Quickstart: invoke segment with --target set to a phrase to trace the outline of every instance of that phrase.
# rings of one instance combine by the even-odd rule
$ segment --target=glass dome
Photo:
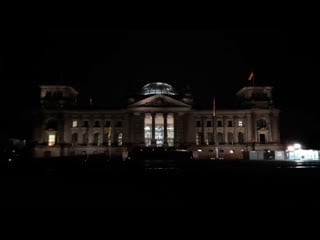
[[[141,92],[142,95],[152,95],[156,94],[171,95],[177,95],[177,93],[174,88],[170,85],[166,83],[160,82],[151,82],[153,83],[149,83],[143,86]]]

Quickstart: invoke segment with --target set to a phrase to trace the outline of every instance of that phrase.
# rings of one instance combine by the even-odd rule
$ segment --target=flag
[[[213,98],[213,117],[217,116],[216,115],[216,111],[215,100],[215,95]]]
[[[254,79],[254,72],[251,72],[248,79],[249,81],[253,81]]]

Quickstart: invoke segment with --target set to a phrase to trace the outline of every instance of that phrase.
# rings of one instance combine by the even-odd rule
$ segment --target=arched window
[[[99,121],[95,121],[94,127],[100,127],[100,122]]]
[[[106,121],[105,123],[105,127],[111,127],[111,122],[110,121]]]
[[[262,128],[266,128],[267,127],[267,123],[266,120],[262,119],[259,119],[257,122],[257,128],[260,128],[258,129]]]
[[[98,145],[99,141],[99,133],[95,133],[93,137],[93,145]]]
[[[228,132],[228,144],[233,144],[234,140],[233,137],[233,133],[232,132]]]
[[[224,142],[224,138],[223,133],[219,132],[217,135],[218,144],[223,144]]]
[[[240,144],[244,144],[244,134],[241,132],[239,132],[238,135],[238,143]]]
[[[84,133],[83,136],[83,144],[86,145],[88,144],[88,133]]]
[[[76,145],[78,142],[78,134],[77,133],[73,133],[72,136],[72,140],[71,140],[73,145]]]
[[[47,121],[46,128],[47,130],[51,129],[49,130],[57,130],[57,121],[55,119],[51,119]]]

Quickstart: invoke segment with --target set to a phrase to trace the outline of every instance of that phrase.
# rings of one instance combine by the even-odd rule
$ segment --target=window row
[[[237,127],[244,127],[244,124],[243,120],[238,120],[237,123]],[[234,123],[231,119],[230,121],[227,121],[227,127],[234,127]],[[211,120],[207,120],[206,123],[206,127],[212,127],[213,125]],[[223,122],[222,120],[218,120],[217,123],[217,127],[223,127]],[[197,121],[196,122],[196,127],[202,127],[201,121],[199,120]]]
[[[101,134],[97,133],[93,134],[93,138],[91,143],[90,144],[98,146],[102,144],[103,145],[111,145],[114,140],[116,140],[117,147],[118,146],[122,146],[123,144],[123,133],[118,133],[115,135],[115,139],[112,138],[112,136],[111,132],[107,132],[109,133]],[[71,141],[72,145],[82,144],[83,145],[88,145],[89,143],[89,134],[87,133],[82,134],[82,138],[80,142],[79,140],[79,136],[77,133],[73,133],[71,136]],[[101,140],[101,136],[102,134],[102,138]]]
[[[195,141],[196,145],[206,144],[207,145],[211,145],[215,143],[214,140],[214,136],[212,132],[208,132],[204,137],[203,134],[201,132],[197,132],[196,135]],[[219,132],[218,134],[217,132],[217,144],[224,144],[226,143],[224,134]],[[230,132],[228,133],[227,134],[227,144],[232,144],[236,143],[234,138],[234,134]],[[245,143],[244,134],[245,133],[239,132],[238,134],[237,143],[239,144],[243,144]]]
[[[256,121],[257,128],[266,128],[267,126],[267,121],[264,119],[260,119]],[[234,121],[230,120],[229,119],[226,123],[226,127],[235,127],[234,125]],[[238,120],[236,123],[236,127],[244,127],[244,121],[242,120]],[[221,120],[217,120],[217,127],[224,127],[223,121]],[[211,120],[207,120],[206,123],[206,127],[212,127],[213,125]],[[199,120],[197,120],[196,123],[196,127],[202,127],[202,122]]]
[[[72,128],[83,127],[89,127],[89,121],[85,120],[81,122],[83,123],[80,125],[79,126],[79,121],[77,120],[73,120],[72,123]],[[101,125],[101,121],[94,121],[93,126],[94,127],[111,127],[111,121],[105,121],[103,125]],[[116,121],[115,123],[115,127],[121,127],[123,126],[122,121]]]

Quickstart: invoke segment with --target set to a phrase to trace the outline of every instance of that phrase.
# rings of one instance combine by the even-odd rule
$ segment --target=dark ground
[[[76,159],[54,160],[30,160],[23,164],[16,162],[9,164],[2,164],[0,173],[1,201],[1,208],[99,208],[216,208],[240,209],[255,207],[264,208],[305,208],[316,207],[320,205],[318,190],[320,183],[320,169],[318,164],[313,166],[309,163],[304,166],[298,166],[294,163],[276,161],[222,160],[189,160],[185,162],[173,160],[158,160],[139,162],[122,162],[119,158],[109,162],[104,159],[94,160],[82,164]]]

